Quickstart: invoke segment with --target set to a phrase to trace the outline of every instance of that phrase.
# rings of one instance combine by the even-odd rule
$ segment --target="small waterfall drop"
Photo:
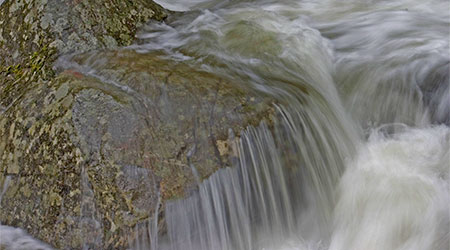
[[[198,184],[189,197],[163,202],[160,192],[153,217],[137,225],[134,234],[129,235],[130,248],[137,250],[448,250],[450,246],[450,164],[450,13],[448,0],[361,1],[357,0],[243,0],[157,0],[160,4],[174,11],[164,23],[148,23],[137,35],[137,42],[123,49],[144,53],[151,52],[174,61],[183,61],[194,67],[240,84],[261,96],[270,96],[275,101],[272,121],[262,121],[258,127],[250,126],[236,135],[230,132],[228,142],[233,150],[232,166],[219,170],[202,181],[191,159],[197,146],[187,149],[187,164]],[[83,169],[82,174],[81,227],[85,232],[85,249],[101,246],[105,232],[97,215],[92,188]],[[152,102],[138,91],[122,85],[102,73],[103,61],[93,52],[86,62],[78,64],[69,56],[60,57],[57,67],[71,68],[129,94],[144,104]],[[52,249],[46,245],[30,237],[21,229],[0,225],[0,249]],[[0,195],[0,202],[10,181],[8,176]]]
[[[129,47],[141,53],[154,50],[163,51],[175,60],[187,61],[209,71],[243,83],[278,100],[274,128],[264,125],[243,131],[236,145],[239,161],[231,168],[222,169],[200,184],[195,194],[183,200],[171,201],[166,207],[168,232],[158,249],[221,249],[225,250],[258,249],[401,250],[443,250],[449,247],[448,183],[449,135],[448,126],[432,124],[449,124],[449,33],[450,15],[442,10],[449,7],[442,1],[399,1],[395,3],[348,1],[339,4],[334,1],[209,1],[181,3],[167,0],[160,3],[191,11],[180,15],[164,24],[150,24],[139,36],[140,44]]]

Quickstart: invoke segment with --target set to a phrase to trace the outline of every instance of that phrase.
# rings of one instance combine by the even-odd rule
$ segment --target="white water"
[[[35,250],[51,250],[52,248],[46,244],[39,241],[27,234],[24,230],[17,228],[1,225],[0,226],[0,245],[1,249],[12,250],[26,250],[30,249]]]
[[[449,230],[450,226],[449,211],[450,198],[449,187],[450,128],[443,126],[426,129],[414,129],[403,127],[404,131],[395,135],[387,135],[380,130],[376,130],[372,132],[366,146],[359,151],[355,160],[350,163],[340,182],[337,192],[338,200],[334,213],[333,233],[329,247],[322,247],[295,241],[291,239],[280,246],[269,248],[260,248],[268,250],[315,250],[319,249],[342,250],[356,250],[363,249],[372,250],[387,249],[422,250],[427,249],[444,250],[449,248]]]
[[[206,70],[229,77],[281,100],[277,123],[273,135],[264,127],[250,128],[243,134],[237,146],[241,162],[232,169],[221,170],[200,185],[198,193],[187,199],[168,203],[165,215],[168,220],[168,235],[160,249],[253,249],[404,250],[449,250],[450,229],[449,216],[449,127],[450,122],[449,55],[450,7],[447,1],[271,1],[167,1],[159,1],[164,6],[178,10],[195,10],[168,20],[167,24],[152,24],[138,36],[142,42],[131,48],[143,53],[153,50],[163,50],[176,60],[188,61]]]
[[[391,135],[386,135],[383,131],[377,130],[373,131],[369,138],[366,146],[359,151],[355,160],[349,164],[345,173],[341,179],[338,191],[338,201],[334,213],[334,229],[329,250],[345,249],[349,250],[358,249],[374,250],[379,249],[406,249],[410,250],[433,249],[449,249],[449,207],[450,201],[449,184],[450,130],[444,126],[424,129],[412,129],[403,127],[404,131]]]
[[[449,64],[450,4],[445,0],[401,0],[397,1],[367,0],[303,0],[269,1],[157,0],[166,8],[188,12],[171,16],[166,23],[151,23],[138,36],[139,44],[128,47],[142,53],[154,50],[165,51],[170,58],[186,61],[204,70],[219,74],[246,85],[259,93],[271,96],[280,101],[275,107],[277,115],[273,131],[263,124],[256,128],[248,127],[237,140],[230,134],[230,141],[239,157],[232,168],[222,169],[200,184],[196,193],[186,199],[168,202],[165,211],[167,234],[159,235],[155,227],[157,221],[151,219],[148,234],[132,246],[136,249],[186,250],[446,250],[450,248],[449,166],[450,158],[450,112]]]

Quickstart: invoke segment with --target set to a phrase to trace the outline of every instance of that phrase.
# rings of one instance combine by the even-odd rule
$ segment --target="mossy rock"
[[[135,0],[131,1],[115,0],[7,0],[0,5],[0,111],[6,109],[22,96],[23,92],[41,80],[51,80],[55,74],[52,68],[54,62],[59,55],[70,53],[80,53],[96,49],[112,49],[130,44],[134,39],[135,33],[139,26],[151,19],[161,21],[167,16],[167,11],[157,4],[150,0]]]
[[[98,48],[107,48],[111,49],[121,46],[129,45],[133,41],[135,32],[139,26],[151,19],[162,21],[167,15],[167,11],[157,4],[149,0],[136,0],[132,1],[114,0],[38,0],[34,1],[28,0],[6,0],[0,7],[0,64],[6,66],[21,64],[28,60],[29,56],[45,47],[55,48],[57,55],[74,52],[79,53]]]
[[[237,83],[193,68],[184,63],[171,61],[156,54],[141,54],[126,50],[80,54],[72,59],[72,64],[52,80],[39,82],[22,93],[22,97],[0,115],[0,185],[5,176],[12,176],[11,184],[2,200],[0,214],[1,223],[23,228],[36,237],[61,249],[79,248],[86,246],[95,249],[122,249],[127,247],[134,228],[139,223],[155,215],[159,197],[162,201],[159,216],[163,223],[164,201],[185,196],[196,187],[196,180],[191,167],[197,168],[199,179],[204,179],[220,168],[229,166],[234,154],[229,138],[231,132],[237,134],[248,125],[256,125],[263,120],[269,121],[273,111],[270,98],[253,93]]]
[[[221,167],[231,166],[230,161],[235,155],[228,139],[230,131],[237,134],[248,125],[256,125],[263,120],[269,120],[273,111],[270,98],[249,91],[238,83],[193,68],[185,64],[171,61],[158,54],[141,54],[117,48],[131,44],[138,26],[151,19],[162,22],[168,12],[150,0],[123,1],[119,0],[6,0],[0,7],[0,188],[8,177],[12,181],[1,200],[0,223],[24,229],[37,238],[49,243],[59,249],[123,249],[127,247],[136,225],[154,215],[160,200],[159,216],[163,224],[164,201],[185,196],[196,187],[197,178],[204,179]],[[64,55],[78,53],[64,66]],[[192,167],[197,168],[198,176],[194,176]],[[63,63],[54,64],[58,57]]]

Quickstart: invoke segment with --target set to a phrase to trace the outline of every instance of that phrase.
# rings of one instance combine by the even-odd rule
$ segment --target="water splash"
[[[136,249],[246,250],[250,249],[343,250],[448,250],[450,237],[449,208],[449,128],[444,125],[432,127],[432,124],[450,124],[449,51],[450,14],[447,0],[356,1],[352,0],[338,1],[328,0],[288,1],[257,0],[240,1],[196,0],[189,1],[159,0],[162,4],[175,10],[191,10],[184,13],[173,14],[165,23],[151,23],[139,33],[137,44],[127,47],[142,53],[158,50],[171,59],[185,61],[199,68],[230,79],[278,100],[273,129],[263,123],[258,128],[248,127],[238,138],[230,140],[239,156],[233,167],[220,170],[198,185],[198,190],[186,199],[168,202],[164,211],[168,234],[158,235],[159,201],[154,218],[136,227]],[[123,86],[118,80],[101,75],[102,61],[93,55],[84,66],[62,58],[59,67],[74,67],[84,74],[95,77],[115,88],[141,98],[138,92]],[[195,175],[195,166],[190,166]]]
[[[449,123],[449,30],[450,20],[446,1],[426,1],[404,0],[393,3],[385,1],[312,1],[205,1],[198,5],[185,4],[186,9],[197,10],[180,15],[164,24],[150,24],[138,37],[142,40],[129,48],[142,53],[156,50],[166,52],[172,59],[186,61],[208,71],[223,75],[280,100],[274,131],[269,131],[266,127],[250,128],[242,134],[238,145],[240,161],[234,168],[221,170],[200,185],[197,193],[187,199],[168,204],[165,213],[168,218],[169,238],[160,249],[323,249],[338,250],[361,249],[448,249],[448,217],[442,212],[448,210],[448,177],[433,179],[428,192],[403,180],[409,176],[408,167],[427,169],[431,175],[416,178],[430,178],[437,173],[432,164],[438,164],[444,175],[449,176],[444,159],[448,159],[448,152],[441,155],[440,164],[432,161],[409,165],[407,157],[428,158],[430,151],[415,150],[429,144],[436,150],[444,151],[449,145],[437,139],[438,134],[448,139],[447,127],[429,128],[432,123]],[[360,173],[360,169],[383,161],[392,169],[372,178]],[[387,145],[396,144],[405,152],[398,156]],[[420,212],[426,213],[441,220],[422,220]],[[375,147],[384,148],[380,152],[371,156],[365,153]],[[387,188],[375,186],[390,181],[394,183]],[[359,129],[367,131],[368,143]],[[424,128],[420,130],[409,129],[408,125]],[[391,209],[396,218],[389,216]],[[355,155],[354,147],[360,148]],[[402,192],[409,187],[411,192]],[[377,132],[369,132],[378,127]]]
[[[0,225],[0,248],[7,250],[21,250],[25,249],[30,250],[52,250],[52,248],[46,244],[39,241],[28,235],[25,231],[21,229],[8,226]]]
[[[356,158],[348,167],[340,182],[338,193],[338,201],[334,214],[335,222],[330,250],[384,249],[425,250],[443,250],[449,248],[450,235],[449,231],[450,225],[449,167],[450,151],[450,130],[446,125],[424,129],[417,129],[405,128],[403,132],[392,135],[388,135],[378,130],[373,131],[366,146],[361,149]]]

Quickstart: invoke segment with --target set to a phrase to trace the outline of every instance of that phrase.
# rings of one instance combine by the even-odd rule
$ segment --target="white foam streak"
[[[450,126],[450,7],[447,0],[340,0],[246,0],[157,0],[166,8],[188,12],[173,14],[163,23],[149,23],[137,36],[139,43],[126,48],[142,53],[157,51],[176,61],[184,61],[198,68],[227,78],[258,94],[272,97],[276,102],[272,129],[263,123],[257,128],[250,127],[243,131],[239,139],[229,138],[236,151],[233,167],[220,170],[203,182],[198,178],[198,189],[187,199],[167,202],[164,213],[167,224],[167,235],[158,235],[158,204],[155,215],[148,224],[136,226],[135,249],[188,250],[448,250],[450,238],[449,198]],[[67,57],[61,58],[56,66],[76,69],[132,96],[149,106],[153,105],[151,100],[121,83],[120,77],[109,76],[102,71],[104,60],[93,54],[84,65],[75,64]],[[32,240],[24,231],[0,225],[0,240],[11,249],[32,245]],[[93,206],[90,211],[85,211],[87,222],[95,222],[99,233],[93,240],[92,246],[100,246],[104,231],[93,215],[96,210]],[[195,147],[189,150],[187,160],[195,176],[196,169],[189,159],[195,152]],[[85,203],[92,202],[89,185],[85,185]],[[35,241],[36,248],[43,245]],[[5,191],[0,192],[0,201]]]
[[[17,228],[6,226],[0,225],[0,249],[11,250],[52,250],[52,248],[46,244],[39,241],[27,234],[24,230]]]
[[[448,127],[441,126],[427,129],[408,129],[404,132],[387,137],[378,131],[374,131],[370,137],[366,147],[361,149],[355,161],[349,165],[341,180],[338,195],[338,202],[334,212],[335,223],[330,250],[376,250],[380,249],[389,250],[444,250],[449,248],[449,191],[448,187],[450,138],[450,131]]]
[[[278,159],[277,164],[266,162],[264,154],[254,154],[262,148],[257,139],[239,146],[247,152],[239,156],[252,160],[241,162],[240,171],[233,178],[222,173],[214,176],[201,187],[210,190],[190,203],[191,214],[199,210],[197,203],[207,203],[214,212],[207,221],[184,214],[176,217],[198,232],[205,231],[218,245],[193,245],[199,249],[278,249],[378,250],[433,250],[448,249],[449,230],[448,215],[448,142],[436,139],[443,135],[448,141],[448,127],[430,128],[431,124],[450,124],[449,53],[449,33],[450,19],[448,2],[440,0],[360,1],[278,1],[262,0],[258,1],[205,1],[201,6],[209,6],[207,10],[189,12],[166,24],[152,24],[140,36],[142,44],[131,47],[142,52],[161,49],[177,60],[185,60],[204,69],[238,81],[279,100],[284,106],[277,109],[277,124],[273,135],[277,151],[270,151],[271,159]],[[234,178],[244,178],[246,172],[249,185],[235,187],[244,197],[234,201],[218,198],[224,196],[223,186]],[[253,204],[251,211],[257,214],[258,222],[248,220],[243,227],[227,224],[225,217],[248,218],[252,213],[244,212],[238,216],[232,208],[241,202],[246,205]],[[266,183],[259,173],[278,167],[286,177],[286,183]],[[287,192],[282,208],[290,208],[289,212],[273,209],[274,196],[285,187]],[[380,126],[366,142],[361,143],[357,138],[363,139],[358,128],[369,129]],[[172,239],[182,236],[191,242],[198,242],[197,236],[187,236],[181,230]],[[281,236],[267,229],[270,223],[285,233]],[[229,235],[237,228],[247,229],[236,238]],[[352,147],[359,147],[359,152],[354,156]],[[357,158],[345,168],[344,160],[350,161]],[[174,209],[165,214],[181,214]],[[185,206],[173,203],[172,208]],[[297,170],[296,174],[289,172],[289,168]],[[412,129],[407,126],[415,126],[423,129]],[[240,245],[232,245],[237,242],[247,242]],[[186,5],[187,9],[198,8]],[[287,223],[284,216],[291,218]]]

